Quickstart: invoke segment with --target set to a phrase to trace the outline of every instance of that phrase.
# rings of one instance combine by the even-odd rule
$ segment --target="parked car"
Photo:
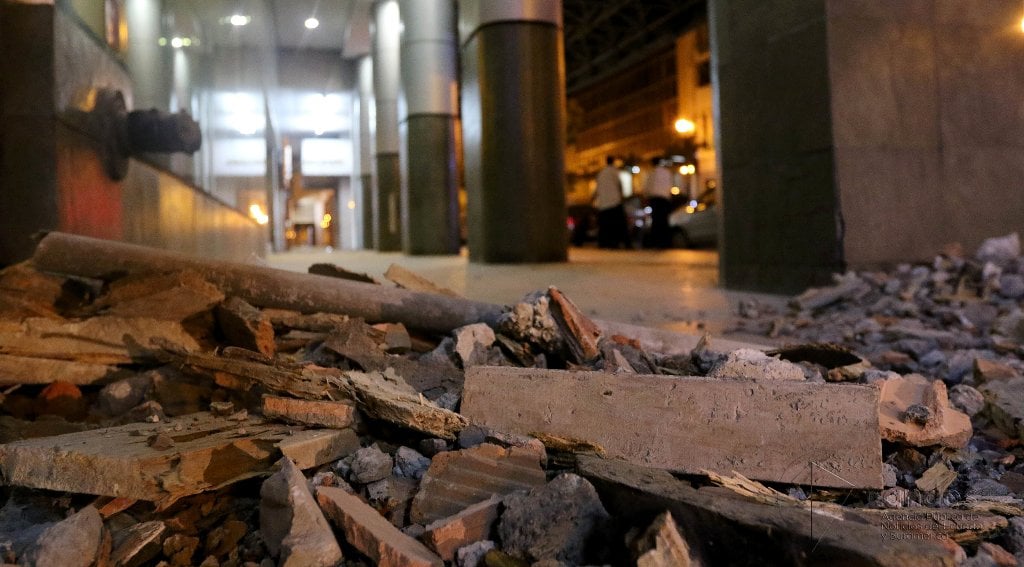
[[[571,244],[575,246],[581,246],[590,241],[595,241],[597,237],[597,211],[591,204],[580,204],[578,205],[571,205],[568,207],[567,228]]]
[[[669,217],[669,224],[672,231],[673,247],[685,248],[717,245],[718,239],[718,217],[714,189],[707,189],[697,198],[674,210]]]

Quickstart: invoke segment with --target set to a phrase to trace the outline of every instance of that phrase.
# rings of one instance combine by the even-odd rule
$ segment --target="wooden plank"
[[[525,434],[541,433],[590,441],[603,448],[607,455],[643,465],[689,473],[734,471],[759,480],[849,488],[883,488],[878,410],[879,390],[869,386],[666,377],[492,367],[474,367],[467,371],[461,413],[472,422],[499,430]]]
[[[710,565],[809,566],[864,565],[895,567],[955,566],[952,554],[934,537],[909,537],[905,532],[889,531],[866,523],[863,519],[827,508],[775,506],[748,500],[720,487],[695,489],[664,471],[591,456],[580,456],[576,471],[593,484],[609,512],[619,521],[633,525],[649,522],[658,514],[669,511],[695,554]]]
[[[58,381],[67,382],[78,385],[84,385],[112,381],[134,374],[117,366],[41,358],[0,355],[0,386],[7,386],[17,384],[47,384]]]
[[[0,445],[0,472],[5,484],[62,491],[153,501],[165,506],[184,496],[218,488],[246,478],[266,473],[281,455],[280,442],[290,440],[295,428],[257,418],[231,419],[200,413],[158,423],[135,423],[116,427],[27,440]]]
[[[397,264],[391,264],[384,275],[385,278],[400,287],[412,291],[443,295],[451,297],[461,297],[458,293],[438,285],[429,279],[415,272]]]
[[[391,371],[365,373],[352,371],[345,374],[360,408],[366,415],[392,423],[400,426],[448,440],[454,440],[456,436],[468,423],[464,417],[456,413],[439,407],[424,398]]]
[[[178,321],[182,321],[210,310],[224,299],[224,295],[218,288],[202,278],[198,273],[190,270],[168,273],[148,273],[128,276],[113,282],[105,295],[97,299],[91,307],[94,311],[116,316]]]
[[[177,322],[138,318],[104,316],[78,321],[64,321],[45,318],[31,318],[18,322],[0,321],[0,354],[67,360],[100,364],[117,364],[153,360],[148,349],[154,339],[170,344],[183,351],[193,351],[201,349],[199,343]]]
[[[322,276],[296,273],[253,265],[198,258],[182,254],[135,245],[50,231],[38,244],[31,262],[38,269],[59,273],[102,279],[119,273],[164,272],[191,269],[229,295],[238,296],[257,307],[275,307],[307,312],[331,312],[361,317],[370,322],[401,322],[410,328],[435,332],[446,332],[459,327],[478,322],[495,323],[502,310],[502,306],[435,294],[422,293]]]

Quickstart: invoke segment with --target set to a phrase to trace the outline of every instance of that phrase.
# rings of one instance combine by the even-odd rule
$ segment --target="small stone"
[[[940,350],[936,349],[930,351],[919,359],[919,363],[926,368],[930,368],[938,366],[945,363],[947,359],[945,354]]]
[[[439,396],[434,402],[437,406],[450,411],[456,411],[461,400],[461,395],[457,392],[451,391],[453,392],[446,392]]]
[[[280,556],[280,565],[295,565],[331,567],[342,559],[342,552],[327,521],[309,490],[305,477],[289,458],[283,458],[279,461],[281,469],[262,483],[260,494],[260,530],[271,556]]]
[[[1024,298],[1024,276],[1017,274],[1003,274],[999,280],[999,294],[1008,299],[1018,300]]]
[[[884,487],[892,487],[897,486],[899,470],[894,465],[887,463],[883,463],[883,468],[882,472],[883,478]]]
[[[100,546],[103,522],[97,509],[92,506],[86,506],[74,514],[45,528],[35,541],[24,550],[19,558],[19,564],[43,567],[89,567],[96,559]]]
[[[457,567],[478,567],[482,565],[484,557],[488,552],[496,548],[495,542],[490,540],[479,541],[461,548],[456,553],[456,561],[455,563]]]
[[[146,374],[119,380],[108,384],[101,389],[96,401],[97,407],[103,413],[113,416],[119,416],[127,412],[142,402],[152,385],[152,378]]]
[[[952,406],[969,416],[972,417],[979,413],[985,406],[985,399],[981,392],[970,386],[963,384],[959,384],[952,387],[949,391],[949,398]]]
[[[175,446],[174,440],[169,436],[165,434],[157,434],[150,437],[147,442],[148,445],[155,450],[161,451],[170,449]]]
[[[398,449],[395,456],[395,462],[394,473],[400,476],[419,480],[430,466],[431,460],[413,449],[403,446]]]
[[[928,424],[933,419],[932,411],[926,406],[919,404],[911,404],[903,413],[902,418],[905,423],[912,423],[924,426]]]
[[[411,524],[401,529],[404,534],[410,537],[415,539],[419,539],[423,535],[425,531],[425,527],[420,524]]]
[[[175,534],[164,540],[163,547],[164,556],[168,558],[172,566],[190,566],[194,564],[192,558],[199,546],[200,542],[199,538],[182,534]]]
[[[391,474],[393,467],[393,460],[391,456],[381,451],[377,446],[373,445],[356,451],[351,462],[350,480],[360,484],[366,484],[384,479]]]
[[[984,478],[972,482],[967,492],[967,497],[983,498],[990,497],[1008,496],[1014,494],[1009,488],[996,480]]]
[[[506,508],[501,518],[498,530],[504,551],[513,556],[533,562],[548,559],[555,559],[571,564],[585,564],[586,558],[585,553],[594,547],[589,539],[602,530],[609,517],[592,485],[583,478],[570,473],[560,475],[544,486],[533,489],[528,494],[514,493],[505,498]]]
[[[1018,233],[1014,232],[1005,236],[989,238],[983,241],[975,253],[975,257],[982,262],[992,262],[999,263],[1008,262],[1014,260],[1021,255],[1021,248],[1020,239]]]
[[[453,334],[455,342],[454,350],[463,367],[466,368],[487,363],[488,355],[488,350],[496,340],[494,330],[489,326],[483,323],[477,323],[454,329]]]
[[[1024,516],[1017,516],[1009,519],[1009,526],[1004,536],[1004,540],[1008,550],[1012,552],[1019,558],[1024,556]]]
[[[486,441],[487,431],[485,428],[475,425],[470,425],[460,431],[458,437],[458,446],[462,449],[466,449],[478,446]]]
[[[419,452],[428,457],[432,457],[437,454],[448,450],[448,446],[447,441],[437,438],[428,438],[420,441],[419,446]]]
[[[975,559],[984,557],[992,565],[999,567],[1019,567],[1017,559],[1004,548],[996,544],[989,542],[982,542],[979,546]]]
[[[372,502],[381,503],[386,502],[390,496],[390,483],[388,478],[387,478],[370,483],[366,485],[368,499]]]
[[[210,410],[213,415],[218,416],[230,416],[234,410],[234,404],[229,401],[224,401],[220,402],[212,402],[210,405]]]
[[[729,353],[725,360],[716,365],[708,374],[708,377],[734,379],[794,380],[805,381],[803,369],[798,365],[771,357],[761,351],[753,349],[738,349]]]
[[[898,509],[908,506],[910,501],[910,491],[901,487],[893,487],[882,491],[879,496],[879,502],[886,508]]]

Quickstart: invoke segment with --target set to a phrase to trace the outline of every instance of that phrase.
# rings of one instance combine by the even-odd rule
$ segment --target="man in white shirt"
[[[662,249],[669,248],[671,244],[671,234],[668,222],[670,211],[670,202],[672,186],[672,173],[664,164],[661,157],[654,157],[651,162],[653,169],[647,178],[644,188],[644,193],[651,210],[651,223],[650,242],[652,247]]]
[[[603,248],[618,248],[622,245],[628,246],[628,239],[626,233],[625,211],[623,205],[623,190],[618,168],[614,166],[615,160],[614,156],[607,156],[606,165],[597,175],[593,203],[598,210],[598,247]]]

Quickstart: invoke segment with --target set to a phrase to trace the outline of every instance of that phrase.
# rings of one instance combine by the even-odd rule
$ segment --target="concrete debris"
[[[89,567],[94,563],[100,550],[103,522],[96,508],[87,506],[66,519],[48,526],[39,534],[38,538],[23,549],[18,559],[20,564],[42,567]]]
[[[431,464],[431,460],[413,449],[403,446],[396,451],[395,458],[394,474],[417,480],[421,479]]]
[[[601,547],[600,540],[603,536],[606,523],[610,518],[592,485],[582,477],[569,473],[563,473],[542,487],[535,488],[527,493],[514,493],[505,498],[505,508],[498,526],[498,532],[504,550],[512,556],[532,562],[553,559],[576,565],[585,564],[591,554]]]
[[[99,494],[95,564],[238,566],[305,564],[337,562],[303,556],[303,545],[345,541],[346,563],[396,565],[651,564],[795,564],[820,556],[835,562],[882,565],[1009,564],[1007,551],[1024,558],[1024,472],[1020,380],[1024,380],[1024,263],[1013,235],[988,242],[974,256],[950,249],[928,264],[899,266],[889,272],[851,272],[793,299],[790,311],[751,300],[739,305],[738,331],[769,336],[778,349],[590,319],[555,287],[509,307],[349,280],[339,267],[307,275],[193,259],[131,246],[51,233],[33,261],[53,274],[25,265],[0,270],[0,465],[7,499],[0,511],[0,561],[18,561],[43,532],[74,513],[82,498],[48,490]],[[298,537],[298,516],[312,514],[311,489],[339,535],[323,529],[311,541]],[[283,507],[268,511],[272,484]],[[666,471],[691,475],[683,483]]]
[[[332,567],[342,559],[342,552],[327,522],[311,494],[304,476],[291,460],[285,458],[279,461],[280,470],[263,482],[260,492],[260,529],[268,550],[273,557],[280,557],[278,565]]]
[[[531,369],[479,367],[467,371],[462,412],[468,419],[491,428],[536,436],[541,433],[592,442],[611,457],[698,475],[705,469],[733,470],[759,480],[826,486],[883,488],[877,387],[858,385],[813,384],[802,381],[752,381],[609,374]],[[844,441],[844,458],[835,458],[834,438]],[[778,436],[780,430],[793,433]]]
[[[463,368],[467,368],[487,363],[488,357],[488,349],[495,343],[495,333],[488,325],[480,323],[463,327],[454,330],[454,350],[460,361]]]
[[[455,563],[456,567],[479,567],[484,564],[484,556],[489,552],[496,549],[496,542],[489,540],[485,540],[476,542],[472,544],[461,548],[457,551]]]
[[[1021,255],[1021,246],[1019,234],[1015,232],[1005,236],[986,239],[979,247],[974,256],[981,262],[986,262],[1003,263],[1015,260]]]
[[[979,389],[986,400],[986,413],[995,425],[1008,435],[1024,440],[1024,378],[1016,378],[1008,380],[993,381],[983,384]]]
[[[350,481],[361,484],[367,484],[384,479],[391,474],[394,463],[391,456],[381,451],[377,446],[373,445],[356,451],[350,465]]]
[[[951,405],[958,410],[971,417],[973,417],[983,410],[985,403],[984,395],[976,389],[966,384],[957,384],[950,389],[948,394]]]
[[[768,356],[764,352],[751,349],[741,349],[729,353],[725,359],[711,369],[707,376],[714,378],[768,380],[788,380],[801,381],[805,380],[804,372],[798,365]]]

